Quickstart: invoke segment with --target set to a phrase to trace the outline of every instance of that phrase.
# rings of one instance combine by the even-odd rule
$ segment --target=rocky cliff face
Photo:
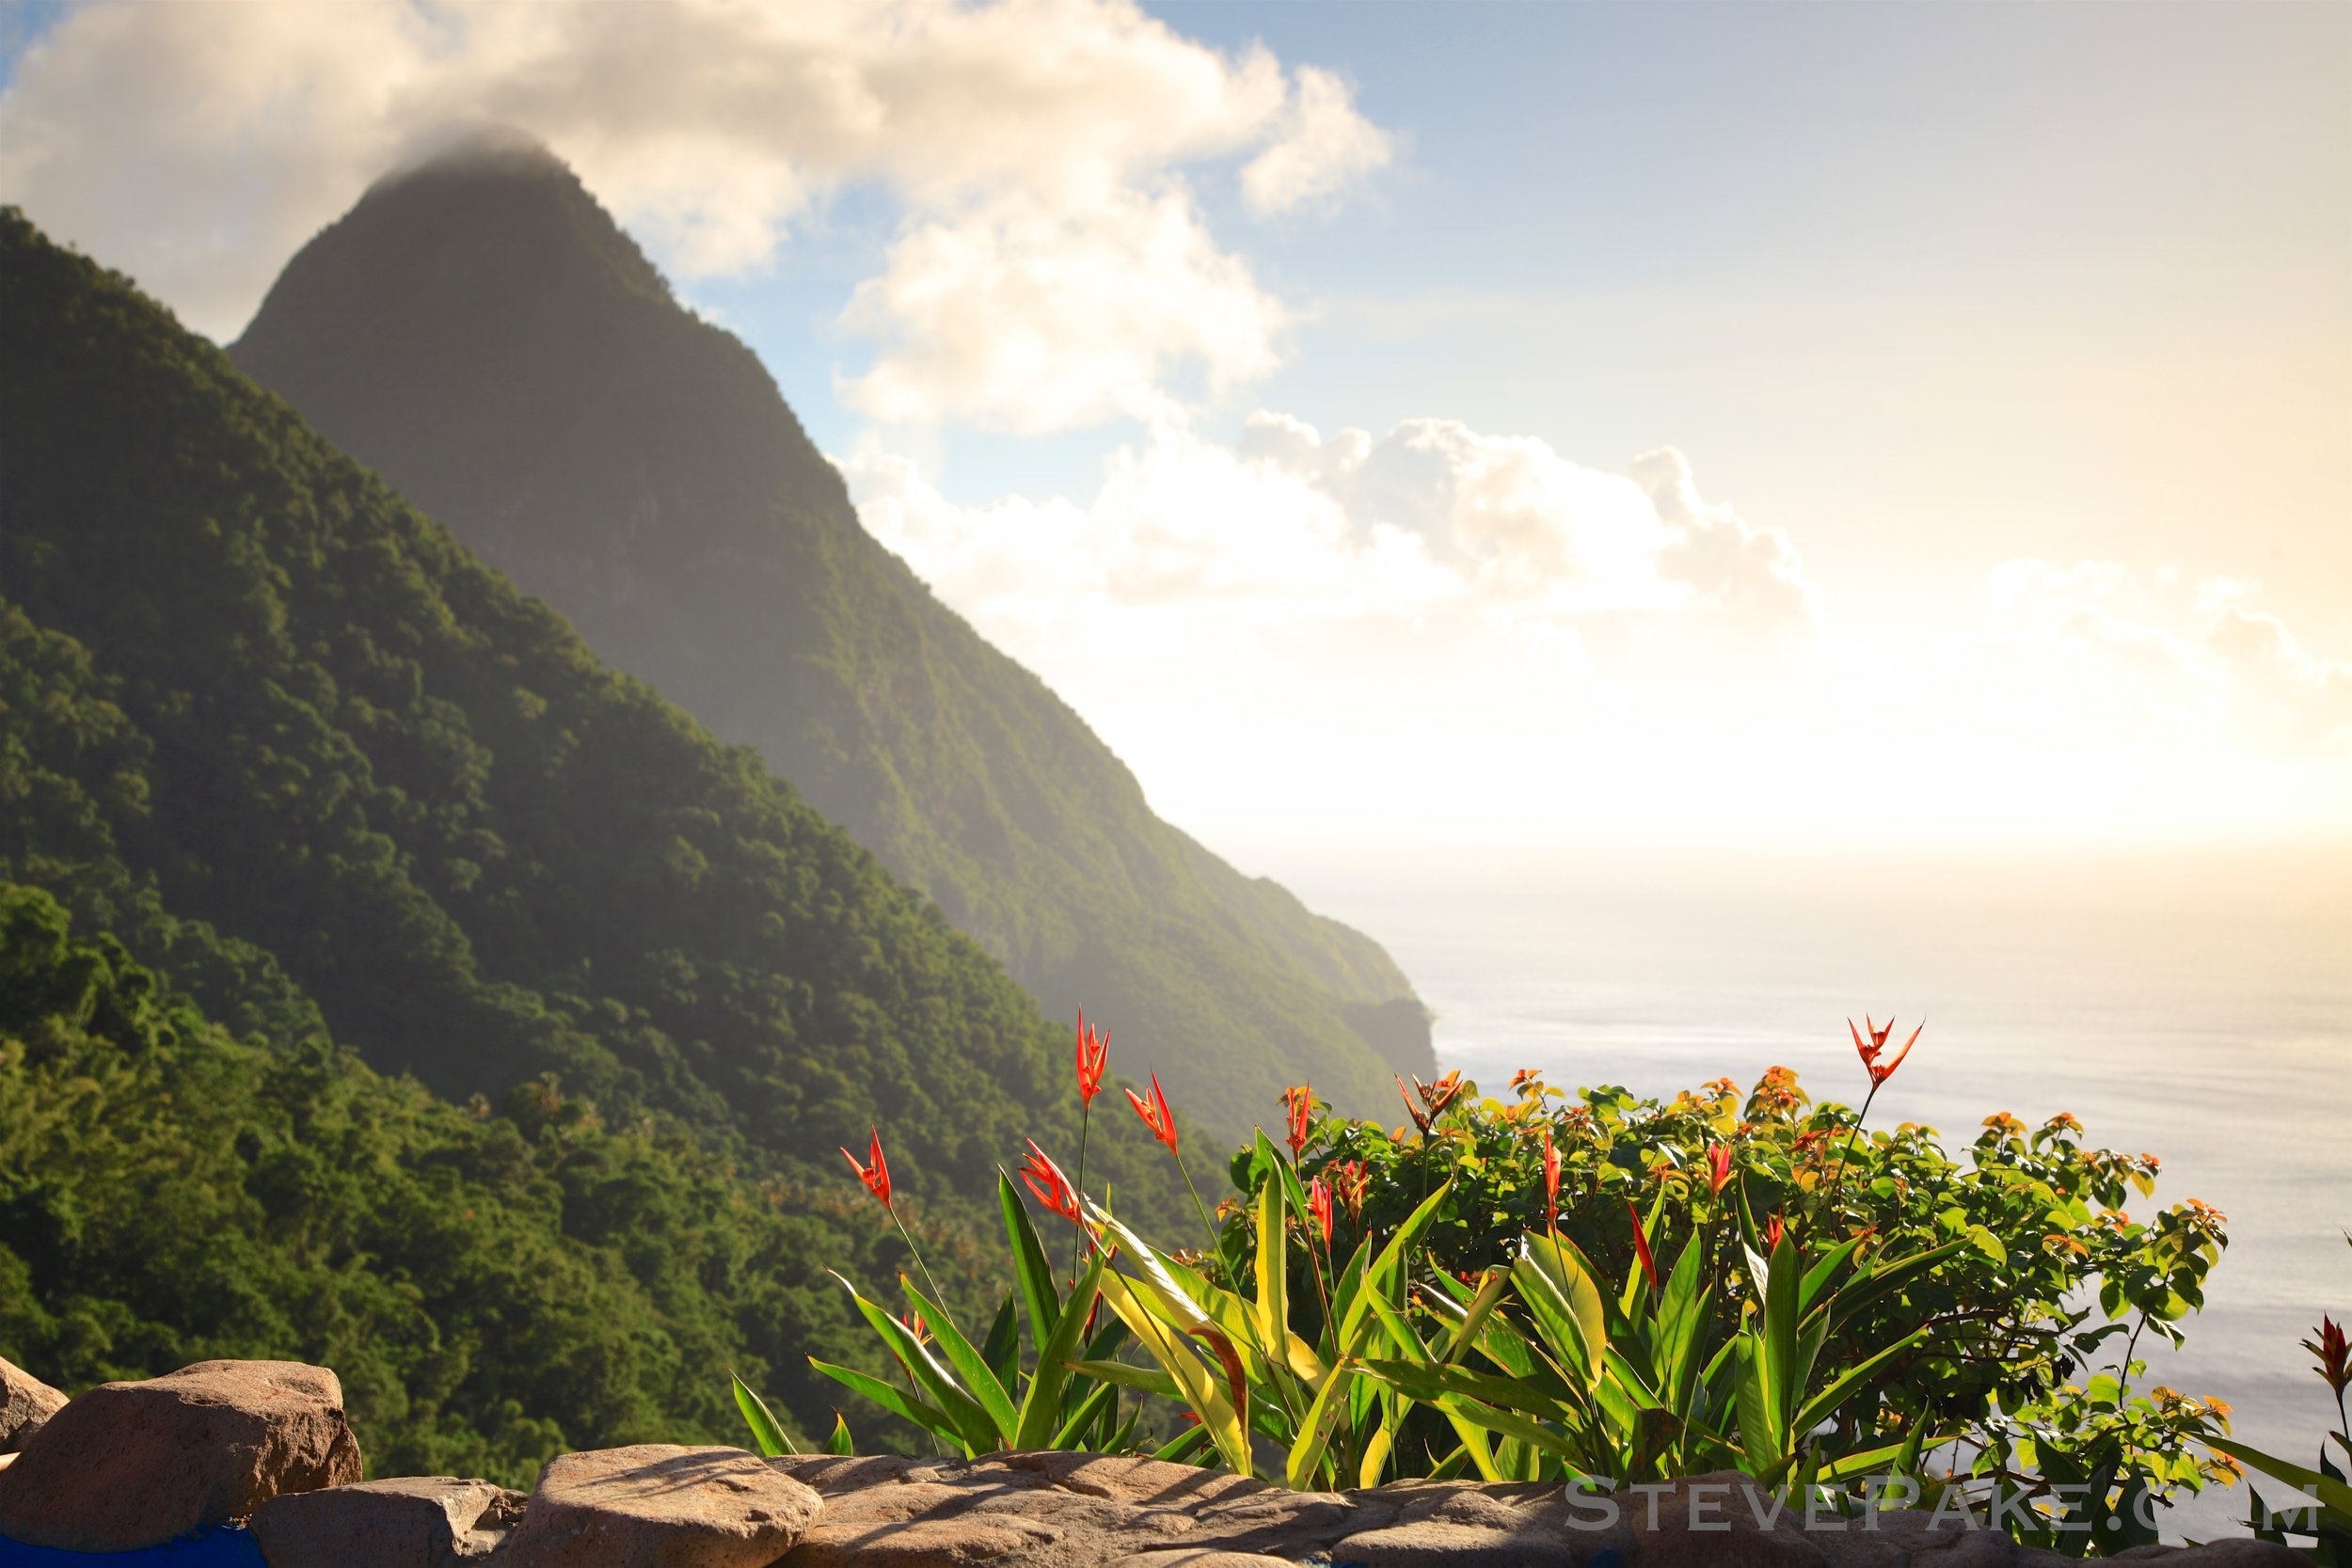
[[[1081,1006],[1115,1028],[1124,1070],[1157,1069],[1192,1112],[1231,1128],[1265,1118],[1281,1085],[1306,1081],[1347,1110],[1386,1103],[1391,1066],[1430,1069],[1426,1021],[1404,975],[1373,940],[1311,911],[1273,882],[1247,878],[1150,812],[1136,778],[1042,682],[989,645],[862,529],[844,488],[748,348],[676,305],[657,271],[568,171],[542,150],[501,143],[389,177],[293,260],[231,356],[513,578],[568,616],[600,656],[658,687],[725,739],[748,745],[1003,960],[1048,1008],[1067,1019]]]

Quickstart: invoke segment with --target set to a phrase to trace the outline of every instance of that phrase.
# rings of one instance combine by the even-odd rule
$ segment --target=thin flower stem
[[[896,1225],[927,1285],[932,1300],[951,1325],[961,1331],[954,1323],[951,1309],[921,1255],[907,1227],[893,1204],[887,1211]]]
[[[2122,1406],[2132,1370],[2133,1357],[2137,1339],[2148,1323],[2148,1315],[2144,1309],[2139,1314],[2139,1320],[2127,1339],[2126,1345],[2119,1369],[2116,1402],[2119,1407]]]
[[[1172,1151],[1199,1215],[1210,1241],[1209,1256],[1221,1265],[1226,1261],[1217,1231],[1209,1219],[1208,1213],[1180,1152]]]
[[[1843,1167],[1850,1158],[1851,1150],[1866,1122],[1869,1110],[1881,1085],[1881,1081],[1874,1080],[1853,1128],[1850,1132],[1848,1143],[1842,1151],[1837,1164],[1834,1169],[1829,1188],[1833,1190],[1841,1183]]]
[[[1082,1104],[1081,1141],[1074,1185],[1079,1197],[1083,1200],[1089,1130],[1090,1122],[1090,1100],[1083,1100]],[[1082,1260],[1085,1232],[1083,1219],[1073,1220],[1073,1259],[1070,1281],[1074,1289]]]

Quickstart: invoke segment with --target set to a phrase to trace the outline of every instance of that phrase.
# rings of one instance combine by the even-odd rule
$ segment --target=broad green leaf
[[[1014,1294],[1009,1291],[1004,1297],[981,1350],[982,1358],[1000,1386],[1009,1392],[1018,1386],[1020,1353]]]
[[[1152,1457],[1163,1461],[1187,1464],[1203,1448],[1209,1446],[1210,1435],[1204,1427],[1193,1426],[1155,1450]]]
[[[1114,1361],[1079,1360],[1069,1363],[1069,1370],[1097,1381],[1180,1401],[1185,1398],[1184,1392],[1166,1370]]]
[[[1103,1298],[1125,1323],[1146,1351],[1173,1380],[1228,1466],[1244,1478],[1252,1475],[1252,1457],[1243,1418],[1222,1386],[1225,1378],[1215,1374],[1184,1341],[1177,1328],[1159,1315],[1163,1304],[1155,1299],[1150,1304],[1127,1275],[1107,1272],[1101,1279]],[[1192,1314],[1200,1332],[1215,1332],[1194,1308]],[[1176,1291],[1184,1308],[1191,1303]]]
[[[1051,1335],[1061,1312],[1060,1300],[1053,1271],[1022,1198],[1009,1175],[999,1170],[998,1197],[1015,1265],[1019,1287],[1028,1314],[1031,1344],[1041,1348]]]
[[[1302,1419],[1285,1460],[1285,1483],[1295,1490],[1308,1490],[1318,1479],[1331,1437],[1347,1412],[1347,1388],[1354,1376],[1355,1362],[1343,1359],[1332,1368]]]
[[[2343,1480],[2281,1460],[2231,1437],[2210,1436],[2202,1439],[2206,1445],[2292,1486],[2313,1493],[2327,1508],[2352,1517],[2352,1486]]]
[[[1058,1450],[1079,1446],[1078,1439],[1117,1397],[1118,1386],[1108,1382],[1098,1382],[1061,1425],[1051,1433],[1048,1441],[1042,1444],[1023,1441],[1024,1448],[1041,1447]],[[1120,1445],[1108,1445],[1109,1451],[1116,1451]]]
[[[900,1281],[903,1291],[928,1323],[933,1338],[991,1422],[999,1444],[1011,1446],[1018,1424],[1018,1417],[1010,1398],[987,1361],[959,1330],[949,1315],[902,1275]]]
[[[1836,1274],[1854,1254],[1868,1237],[1867,1233],[1852,1237],[1832,1248],[1804,1273],[1799,1297],[1801,1310],[1809,1311],[1822,1290]]]
[[[735,1402],[753,1435],[756,1451],[765,1457],[794,1454],[799,1451],[759,1395],[748,1386],[739,1375],[730,1370],[730,1379]]]
[[[1493,1269],[1484,1275],[1478,1289],[1454,1324],[1442,1358],[1450,1362],[1459,1361],[1470,1346],[1480,1338],[1490,1317],[1511,1287],[1508,1270]]]
[[[1666,1408],[1679,1415],[1686,1411],[1697,1378],[1708,1294],[1702,1288],[1704,1248],[1695,1238],[1685,1244],[1667,1281],[1660,1305],[1654,1359],[1659,1396]]]
[[[1105,1259],[1099,1253],[1078,1282],[1065,1307],[1059,1309],[1042,1347],[1015,1423],[1014,1446],[1026,1449],[1047,1446],[1047,1440],[1062,1422],[1068,1367],[1093,1303],[1105,1264]]]
[[[1354,1292],[1343,1314],[1341,1343],[1347,1342],[1369,1309],[1369,1294],[1386,1290],[1401,1260],[1418,1243],[1454,1185],[1451,1179],[1440,1185],[1412,1212],[1364,1272],[1360,1288]]]
[[[850,1456],[854,1454],[854,1444],[844,1416],[837,1410],[835,1423],[824,1445],[824,1452],[832,1455]]]
[[[849,1291],[856,1307],[944,1415],[953,1422],[958,1442],[975,1455],[996,1446],[997,1436],[988,1411],[959,1385],[955,1377],[902,1323],[866,1298],[836,1272],[834,1276]]]
[[[1255,1263],[1257,1292],[1256,1312],[1257,1342],[1268,1357],[1288,1360],[1287,1229],[1279,1181],[1270,1181],[1259,1192],[1256,1209],[1257,1250]]]
[[[1580,1251],[1560,1237],[1524,1235],[1519,1256],[1511,1268],[1514,1284],[1537,1330],[1562,1367],[1578,1374],[1579,1391],[1589,1391],[1600,1379],[1608,1340],[1604,1321],[1604,1303],[1597,1285]]]
[[[1449,1396],[1458,1396],[1573,1426],[1581,1415],[1576,1408],[1540,1394],[1518,1381],[1454,1366],[1407,1360],[1375,1359],[1364,1363],[1364,1374],[1391,1384],[1418,1400],[1432,1403]]]
[[[1393,1440],[1395,1422],[1383,1420],[1374,1431],[1364,1448],[1359,1468],[1358,1487],[1367,1489],[1377,1486],[1388,1461]]]
[[[954,1446],[966,1448],[965,1436],[959,1425],[941,1411],[910,1392],[856,1370],[826,1362],[809,1356],[810,1367]]]
[[[1881,1367],[1893,1357],[1925,1338],[1929,1331],[1922,1329],[1885,1347],[1868,1358],[1847,1370],[1804,1405],[1797,1414],[1791,1429],[1794,1433],[1806,1433],[1836,1414],[1840,1405]]]

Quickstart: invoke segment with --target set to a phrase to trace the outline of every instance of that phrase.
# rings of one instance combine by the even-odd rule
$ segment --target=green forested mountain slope
[[[1009,965],[1054,1014],[1085,1008],[1112,1026],[1125,1069],[1157,1069],[1180,1101],[1230,1127],[1264,1117],[1282,1085],[1306,1081],[1351,1110],[1393,1106],[1391,1064],[1428,1070],[1427,1022],[1403,974],[1370,938],[1311,912],[1272,881],[1248,879],[1151,813],[1135,777],[1036,677],[987,644],[862,530],[841,483],[743,344],[675,305],[660,277],[571,174],[542,150],[473,153],[386,180],[293,260],[232,356],[522,586],[567,614],[600,656],[651,682],[726,739],[748,744]]]
[[[528,1486],[543,1461],[564,1449],[642,1441],[741,1440],[723,1376],[730,1365],[793,1400],[805,1428],[831,1418],[800,1353],[863,1351],[825,1262],[871,1276],[889,1259],[875,1227],[838,1215],[787,1215],[692,1145],[638,1129],[607,1129],[590,1108],[535,1084],[469,1111],[439,1101],[412,1081],[381,1077],[318,1037],[282,1050],[241,1041],[159,985],[111,936],[69,935],[65,911],[45,893],[0,881],[0,1354],[71,1390],[222,1355],[307,1359],[337,1369],[373,1474],[476,1473]]]
[[[501,578],[119,277],[49,244],[16,213],[0,211],[0,878],[46,887],[229,1023],[284,1040],[322,1025],[382,1071],[412,1073],[443,1096],[501,1095],[548,1071],[618,1124],[684,1127],[757,1173],[847,1182],[833,1147],[886,1128],[902,1187],[952,1205],[984,1194],[1030,1132],[1067,1148],[1074,1134],[1067,1036],[985,955],[742,750],[722,746],[645,687],[599,666],[563,620]],[[1173,1180],[1140,1128],[1123,1119],[1095,1140],[1096,1169],[1144,1206]]]

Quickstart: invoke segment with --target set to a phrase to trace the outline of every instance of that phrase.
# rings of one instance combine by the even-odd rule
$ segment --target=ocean
[[[2301,1345],[2324,1312],[2352,1321],[2352,851],[1820,859],[1459,854],[1338,858],[1258,848],[1240,862],[1277,876],[1315,908],[1377,936],[1434,1010],[1438,1059],[1497,1094],[1521,1066],[1569,1087],[1607,1082],[1659,1095],[1728,1073],[1745,1085],[1775,1063],[1796,1069],[1812,1094],[1859,1103],[1866,1085],[1846,1026],[1866,1013],[1928,1026],[1910,1060],[1880,1094],[1872,1123],[1928,1122],[1957,1150],[1999,1109],[2035,1125],[2059,1110],[2078,1116],[2095,1144],[2161,1156],[2160,1204],[2196,1196],[2228,1214],[2231,1243],[2179,1354],[2158,1348],[2145,1380],[2231,1402],[2238,1437],[2308,1465],[2335,1415],[2332,1399]],[[2244,1499],[2212,1493],[2168,1520],[2168,1537],[2234,1533]]]

